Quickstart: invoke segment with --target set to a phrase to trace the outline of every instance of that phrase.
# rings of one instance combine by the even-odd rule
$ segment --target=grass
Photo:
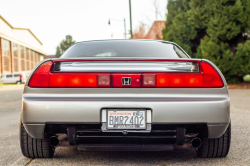
[[[0,82],[0,88],[3,87],[18,86],[17,85],[19,84],[1,84]]]

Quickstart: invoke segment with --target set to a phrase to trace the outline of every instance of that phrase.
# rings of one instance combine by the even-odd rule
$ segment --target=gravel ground
[[[1,131],[0,140],[0,151],[2,152],[0,155],[0,165],[27,165],[31,166],[36,165],[107,165],[207,165],[250,165],[250,120],[250,90],[232,89],[229,90],[231,101],[232,136],[230,152],[226,158],[212,159],[201,159],[197,157],[193,148],[185,149],[180,149],[172,151],[162,152],[85,152],[79,151],[74,147],[61,147],[56,149],[54,158],[50,159],[29,159],[22,156],[19,146],[18,131],[20,111],[21,107],[21,90],[7,91],[0,91],[0,102],[7,95],[9,94],[9,100],[5,99],[6,104],[0,103],[0,127]]]

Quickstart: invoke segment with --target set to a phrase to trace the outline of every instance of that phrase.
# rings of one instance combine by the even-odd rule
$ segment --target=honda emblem
[[[122,77],[122,84],[125,85],[131,85],[131,77]]]

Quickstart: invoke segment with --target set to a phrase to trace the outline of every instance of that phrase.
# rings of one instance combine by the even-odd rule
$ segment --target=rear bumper
[[[37,92],[37,90],[31,88],[25,87],[23,98],[22,122],[28,133],[35,138],[43,138],[43,135],[46,124],[51,123],[55,123],[59,124],[68,123],[80,124],[101,123],[101,110],[107,108],[143,108],[151,110],[151,124],[198,124],[202,123],[207,125],[208,133],[208,138],[217,138],[224,134],[230,121],[230,104],[226,87],[219,89],[203,89],[200,91],[188,89],[169,90],[153,89],[146,92],[140,93],[139,92],[143,90],[135,89],[118,89],[116,93],[112,93],[113,89],[109,90],[109,94],[106,89],[98,89],[100,94],[88,94],[88,90],[70,89],[70,93],[64,94],[58,94],[59,90],[52,91],[47,89],[43,89]],[[123,91],[122,96],[118,91]],[[138,95],[133,92],[138,91]]]

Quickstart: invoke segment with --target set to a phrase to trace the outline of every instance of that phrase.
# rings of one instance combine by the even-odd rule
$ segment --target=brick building
[[[153,25],[152,26],[144,38],[144,39],[148,39],[161,40],[163,39],[162,31],[165,27],[165,21],[154,21]]]
[[[162,30],[165,28],[165,21],[154,21],[153,25],[151,27],[147,33],[145,35],[146,27],[145,29],[145,24],[142,24],[137,31],[133,35],[133,39],[148,39],[159,40],[163,40]]]
[[[0,75],[3,74],[13,73],[23,71],[27,71],[32,70],[35,65],[43,59],[46,54],[42,50],[42,44],[39,40],[29,29],[23,28],[16,28],[12,26],[0,15]]]

